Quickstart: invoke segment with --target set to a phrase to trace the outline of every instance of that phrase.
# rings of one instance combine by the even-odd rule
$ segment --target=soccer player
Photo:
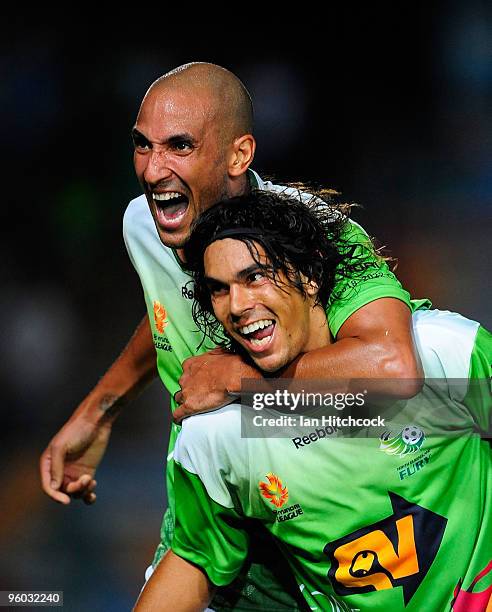
[[[187,241],[192,221],[202,212],[221,199],[250,192],[252,186],[274,191],[282,188],[263,180],[250,168],[256,147],[252,131],[252,106],[250,96],[238,78],[224,68],[206,63],[193,63],[174,69],[153,83],[143,99],[132,134],[135,149],[134,166],[144,194],[129,203],[124,218],[124,237],[128,252],[142,283],[147,312],[126,348],[49,444],[40,461],[43,490],[58,502],[68,504],[72,497],[80,497],[89,504],[95,501],[95,473],[107,446],[113,423],[120,411],[150,380],[159,375],[172,397],[172,409],[179,418],[194,411],[210,409],[227,402],[230,392],[239,391],[242,377],[261,377],[260,371],[237,354],[220,351],[210,352],[216,345],[209,340],[201,345],[192,317],[193,289],[191,278],[183,268],[183,248]],[[330,328],[338,343],[298,357],[284,374],[293,378],[327,377],[336,392],[339,377],[373,377],[405,379],[396,392],[400,397],[409,397],[417,392],[422,373],[411,335],[411,311],[417,307],[384,262],[370,254],[364,274],[355,272],[352,278],[342,279],[334,291],[340,298],[331,303],[328,312]],[[266,606],[265,601],[275,601],[270,607],[292,609],[294,602],[274,586],[276,580],[261,565],[256,579],[250,578],[258,587],[247,587],[245,597],[257,607]],[[169,444],[167,479],[169,507],[162,524],[161,539],[154,561],[154,567],[170,545],[173,529],[173,468],[171,459],[178,428],[173,427]],[[366,234],[354,223],[347,230],[346,239],[357,245]]]
[[[450,609],[483,612],[492,604],[492,467],[490,449],[479,433],[489,431],[491,414],[492,335],[475,322],[448,311],[419,311],[413,315],[413,328],[426,379],[422,392],[412,399],[384,408],[394,432],[381,429],[381,437],[349,437],[310,426],[302,437],[248,438],[241,435],[241,405],[235,404],[185,420],[175,448],[176,528],[172,548],[148,584],[135,610],[202,610],[215,586],[228,584],[241,571],[249,546],[247,523],[253,518],[271,532],[290,565],[307,604],[314,610],[395,610],[439,612]],[[201,217],[184,252],[195,279],[196,321],[211,338],[221,333],[214,319],[219,321],[235,350],[246,354],[263,371],[276,374],[300,354],[318,351],[332,342],[324,308],[338,276],[358,265],[352,254],[339,246],[341,218],[334,222],[326,208],[311,209],[278,194],[257,192],[215,206]]]

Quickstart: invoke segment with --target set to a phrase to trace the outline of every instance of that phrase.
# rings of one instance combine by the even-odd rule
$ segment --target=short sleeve
[[[248,554],[249,538],[246,528],[247,520],[244,516],[241,504],[241,483],[247,482],[247,441],[240,438],[240,406],[232,404],[219,410],[185,419],[174,449],[174,483],[176,522],[172,549],[178,555],[202,568],[216,586],[228,585],[240,572]]]
[[[220,586],[228,585],[239,573],[247,556],[249,541],[246,531],[243,527],[243,519],[233,507],[226,507],[216,502],[211,498],[199,476],[190,472],[176,462],[174,467],[176,510],[176,521],[172,549],[176,554],[203,569],[213,584]]]
[[[340,251],[349,256],[349,260],[352,270],[350,275],[343,274],[341,269],[336,277],[335,286],[326,309],[329,326],[334,338],[346,320],[356,311],[368,303],[381,298],[395,298],[401,300],[413,311],[417,308],[427,308],[431,306],[429,300],[412,301],[409,294],[403,287],[382,257],[377,254],[369,237],[360,225],[350,220],[346,225],[341,235],[339,245]]]
[[[469,381],[468,390],[463,402],[468,408],[478,424],[481,430],[489,436],[492,436],[492,334],[479,325],[470,358]]]

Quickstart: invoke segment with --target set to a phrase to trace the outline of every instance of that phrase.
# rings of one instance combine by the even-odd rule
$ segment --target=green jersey
[[[478,324],[451,312],[421,311],[413,315],[414,333],[427,380],[421,393],[411,400],[398,402],[398,410],[391,409],[380,437],[343,438],[319,428],[300,438],[241,438],[241,407],[236,404],[185,420],[175,448],[176,527],[172,548],[180,556],[203,568],[214,585],[227,585],[241,570],[249,547],[248,523],[254,518],[272,534],[283,556],[288,560],[302,594],[312,610],[370,610],[445,611],[454,600],[454,610],[484,611],[492,600],[492,466],[490,448],[479,432],[490,431],[491,414],[492,336]]]
[[[131,260],[141,280],[143,291],[157,355],[157,364],[159,375],[171,396],[171,410],[175,408],[173,396],[179,389],[178,381],[182,373],[181,365],[185,359],[212,349],[214,345],[208,340],[202,343],[202,334],[197,330],[192,317],[193,283],[190,277],[183,269],[174,251],[161,243],[145,197],[143,195],[131,201],[125,213],[123,228],[125,243]],[[399,299],[408,305],[412,310],[430,305],[428,301],[414,302],[382,259],[376,256],[371,249],[367,249],[368,236],[359,225],[350,221],[343,236],[344,245],[352,244],[354,249],[353,255],[365,264],[350,278],[340,278],[333,292],[337,299],[332,299],[327,308],[331,332],[335,338],[343,323],[358,309],[376,299],[388,297]],[[161,530],[161,543],[157,550],[154,564],[158,562],[171,543],[174,525],[173,448],[180,428],[173,424],[170,435],[166,476],[169,508],[164,517]],[[293,190],[264,181],[253,171],[248,171],[252,187],[268,190],[285,191],[290,194],[298,194],[298,190]]]

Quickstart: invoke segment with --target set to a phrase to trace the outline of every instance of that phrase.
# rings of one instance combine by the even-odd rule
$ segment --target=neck
[[[247,171],[242,174],[236,177],[230,178],[230,182],[227,197],[233,197],[245,195],[249,193],[251,189],[248,172]]]
[[[227,188],[226,193],[219,199],[224,200],[233,197],[244,195],[250,192],[251,186],[248,177],[248,173],[246,172],[237,177],[232,177]],[[176,249],[175,251],[178,257],[182,263],[185,263],[183,249]]]
[[[310,314],[311,319],[310,322],[310,326],[309,337],[304,349],[305,352],[325,347],[331,343],[331,337],[325,311],[321,306],[317,305],[313,307],[313,308]]]

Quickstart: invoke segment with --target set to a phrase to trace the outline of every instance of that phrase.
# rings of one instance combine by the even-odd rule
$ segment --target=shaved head
[[[229,142],[239,136],[253,133],[253,108],[251,98],[247,90],[238,77],[228,70],[218,65],[202,62],[193,62],[178,67],[161,76],[151,85],[144,98],[142,106],[149,96],[165,94],[172,91],[178,91],[184,94],[189,94],[193,99],[201,102],[205,107],[209,116],[220,129],[222,137]]]
[[[191,63],[179,67],[163,75],[151,85],[142,102],[132,133],[134,145],[134,162],[136,173],[145,193],[159,235],[164,245],[179,249],[187,242],[192,222],[200,213],[222,199],[247,192],[250,187],[247,171],[253,159],[256,145],[252,133],[252,102],[246,88],[234,74],[219,66],[207,63]]]

